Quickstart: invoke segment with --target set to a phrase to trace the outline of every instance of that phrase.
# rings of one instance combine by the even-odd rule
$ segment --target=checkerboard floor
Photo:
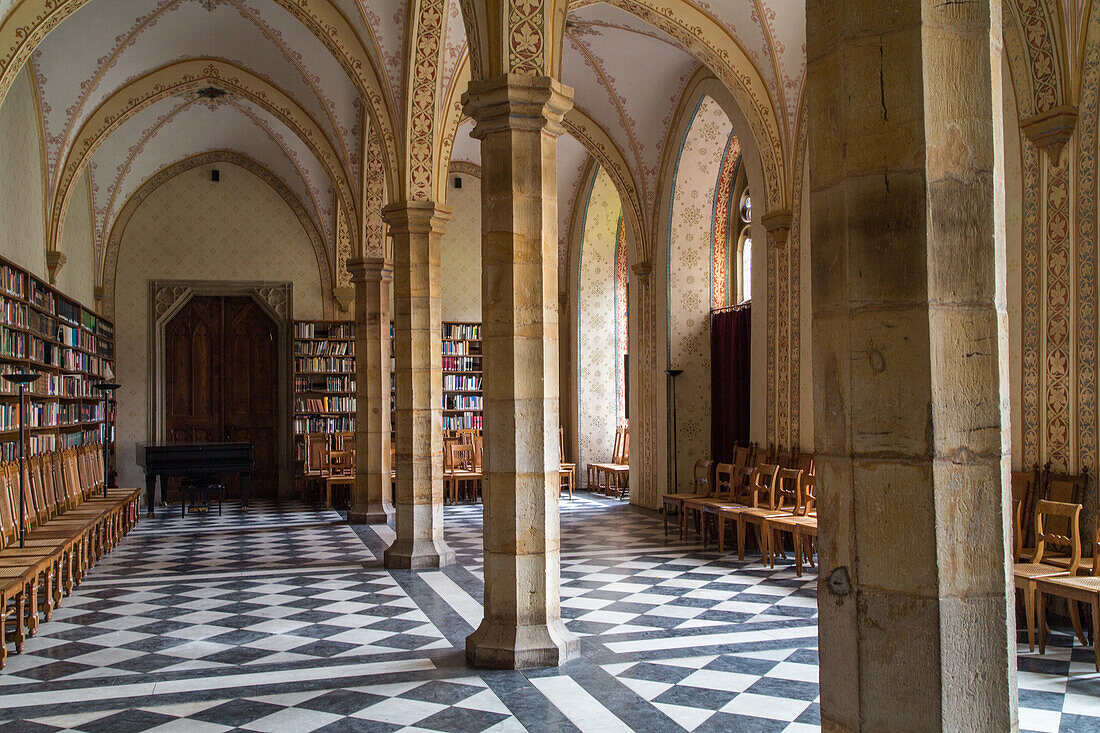
[[[582,658],[557,669],[520,673],[468,669],[461,650],[482,615],[481,506],[465,505],[445,509],[445,535],[460,561],[452,568],[417,573],[384,571],[377,560],[394,534],[390,527],[349,527],[337,513],[296,505],[256,505],[247,515],[228,503],[223,515],[180,517],[170,510],[143,522],[95,570],[0,675],[0,731],[327,731],[806,731],[819,729],[815,574],[796,578],[789,565],[765,570],[753,556],[743,561],[664,536],[660,518],[618,502],[583,494],[562,502],[562,614],[582,642]],[[1100,731],[1100,677],[1093,669],[1091,649],[1070,646],[1068,636],[1056,635],[1044,656],[1019,647],[1020,729],[1040,731]]]

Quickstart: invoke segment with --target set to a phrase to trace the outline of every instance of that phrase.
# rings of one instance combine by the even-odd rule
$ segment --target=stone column
[[[940,3],[927,0],[809,0],[807,12],[815,434],[819,498],[821,570],[819,586],[822,729],[827,730],[1017,730],[1014,627],[1010,613],[1005,504],[1008,464],[1003,238],[998,238],[994,180],[998,169],[992,102],[991,47],[999,50],[999,2]]]
[[[454,554],[443,539],[442,440],[441,424],[442,392],[440,278],[440,242],[450,210],[430,202],[413,201],[386,207],[383,214],[393,240],[394,256],[394,299],[396,370],[396,460],[397,464],[396,515],[396,538],[385,554],[385,567],[411,569],[442,567],[454,562]]]
[[[481,625],[467,640],[467,657],[474,665],[513,669],[556,666],[579,653],[579,641],[568,632],[560,615],[560,537],[558,503],[559,355],[556,170],[556,149],[564,115],[571,105],[572,90],[551,79],[509,75],[471,83],[464,101],[465,110],[476,122],[473,135],[481,141],[482,156],[484,415],[485,426],[484,481],[485,616]]]
[[[348,264],[355,290],[356,360],[356,479],[347,521],[354,524],[385,524],[393,515],[390,457],[390,284],[393,278],[392,264],[380,257],[349,259]]]

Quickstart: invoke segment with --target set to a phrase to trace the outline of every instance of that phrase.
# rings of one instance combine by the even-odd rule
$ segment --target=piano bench
[[[218,515],[222,516],[222,503],[226,494],[226,488],[223,484],[201,479],[184,479],[181,483],[181,516],[186,518],[188,507],[188,499],[190,498],[190,505],[194,508],[197,499],[205,505],[209,506],[209,498],[211,494],[216,498],[218,509]]]

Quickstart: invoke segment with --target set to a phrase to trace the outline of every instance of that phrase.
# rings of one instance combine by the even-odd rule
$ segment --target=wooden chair
[[[1084,603],[1090,605],[1092,625],[1092,640],[1095,670],[1100,673],[1100,657],[1097,653],[1096,645],[1100,640],[1100,577],[1096,573],[1095,564],[1088,575],[1074,575],[1041,577],[1034,579],[1040,623],[1039,648],[1040,653],[1045,653],[1045,642],[1048,631],[1045,609],[1047,596],[1054,596],[1067,599],[1076,635],[1083,646],[1089,645],[1081,628],[1077,603]],[[1094,539],[1092,551],[1093,557],[1100,555],[1100,540]],[[1094,523],[1094,538],[1100,537],[1100,515]]]
[[[600,471],[604,475],[609,494],[617,493],[620,500],[628,496],[629,482],[630,436],[629,428],[624,427],[622,433],[622,440],[620,452],[613,464],[601,467]]]
[[[574,488],[576,481],[576,463],[565,462],[565,454],[564,433],[563,428],[559,425],[559,495],[562,488],[568,488],[569,498],[572,499]]]
[[[704,550],[707,546],[708,542],[710,519],[714,519],[718,533],[718,543],[721,548],[721,528],[718,518],[718,510],[735,502],[735,491],[733,485],[733,468],[731,464],[717,463],[714,469],[714,488],[709,496],[685,498],[682,503],[683,513],[681,520],[681,536],[685,535],[687,520],[692,514],[696,514],[697,524],[700,529]]]
[[[668,516],[672,509],[679,520],[683,513],[683,503],[685,499],[706,498],[711,494],[711,476],[715,465],[714,461],[700,459],[695,462],[693,469],[693,492],[667,493],[663,495],[662,500],[663,504],[662,511],[664,518],[664,531],[666,538],[668,535]],[[684,539],[684,527],[680,522],[680,540]]]
[[[471,482],[480,482],[482,473],[474,471],[474,449],[472,445],[453,440],[445,442],[444,461],[444,494],[445,500],[449,497],[450,503],[457,502],[464,486],[468,489]],[[472,495],[476,498],[476,487]]]
[[[594,490],[600,493],[604,493],[603,487],[600,482],[601,478],[601,468],[606,466],[617,465],[622,449],[624,428],[621,425],[616,427],[613,449],[612,463],[589,463],[587,466],[587,487],[590,491]]]
[[[811,538],[816,539],[817,533],[817,525],[815,479],[814,475],[803,473],[798,489],[797,506],[791,516],[769,517],[764,520],[763,532],[768,538],[767,543],[766,562],[770,567],[774,567],[774,549],[781,546],[781,538],[783,531],[791,534],[795,557],[796,577],[802,577],[804,553],[809,557],[812,565],[813,550]]]
[[[305,449],[302,474],[296,477],[299,484],[299,493],[301,500],[312,501],[316,490],[324,483],[324,473],[329,448],[327,435],[320,433],[308,433],[304,435]]]
[[[1026,621],[1028,630],[1029,650],[1035,650],[1035,607],[1036,581],[1040,578],[1056,576],[1075,576],[1081,555],[1079,521],[1082,505],[1042,500],[1036,506],[1035,533],[1037,540],[1034,558],[1028,563],[1013,563],[1014,588],[1023,591]],[[1046,563],[1048,545],[1066,548],[1070,561],[1066,569]],[[1055,526],[1064,527],[1067,534],[1060,534]]]
[[[776,467],[765,491],[762,485],[754,487],[753,506],[741,509],[733,513],[737,526],[737,535],[739,559],[744,559],[744,552],[746,528],[752,525],[758,546],[761,550],[762,560],[766,557],[769,551],[767,534],[764,530],[764,520],[771,518],[777,518],[792,515],[798,504],[799,498],[799,489],[802,479],[802,472],[796,469]]]
[[[347,487],[350,501],[350,494],[353,489],[355,480],[355,452],[352,448],[342,450],[331,450],[326,453],[326,464],[323,478],[325,490],[325,506],[330,509],[334,507],[333,499],[334,489],[341,487]]]

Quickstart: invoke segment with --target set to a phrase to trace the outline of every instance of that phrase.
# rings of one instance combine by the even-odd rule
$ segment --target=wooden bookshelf
[[[481,430],[483,421],[482,404],[482,355],[481,324],[472,322],[443,322],[442,327],[443,406],[442,427],[444,431],[473,428]]]
[[[294,324],[293,353],[293,404],[294,450],[296,469],[300,469],[305,457],[305,433],[354,432],[356,407],[355,326],[351,321],[315,321],[295,320]]]
[[[15,264],[0,257],[0,374],[29,370],[39,373],[41,378],[27,387],[27,450],[30,455],[103,440],[103,396],[91,389],[94,383],[113,377],[114,341],[113,324]],[[18,388],[0,379],[0,461],[18,457],[19,413]],[[111,442],[113,455],[113,434],[105,437]]]

